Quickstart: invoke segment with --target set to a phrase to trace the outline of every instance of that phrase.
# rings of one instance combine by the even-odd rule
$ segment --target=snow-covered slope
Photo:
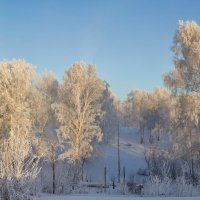
[[[125,167],[126,171],[126,179],[129,179],[131,175],[132,176],[137,172],[139,168],[143,168],[142,169],[146,168],[146,164],[144,155],[145,147],[139,143],[140,139],[139,133],[136,130],[132,129],[125,128],[121,128],[120,133],[120,156],[121,176],[123,172],[123,167]],[[109,181],[114,178],[117,181],[118,167],[117,144],[117,135],[111,142],[111,143],[106,145],[102,144],[98,145],[97,149],[98,155],[93,156],[89,160],[86,165],[86,172],[88,180],[94,182],[103,182],[104,178],[104,169],[106,166],[107,170],[107,175],[108,179],[107,180]]]

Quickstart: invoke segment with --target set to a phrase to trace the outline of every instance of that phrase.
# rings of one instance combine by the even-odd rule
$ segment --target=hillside
[[[125,128],[121,128],[120,133],[120,156],[121,176],[123,172],[123,168],[125,167],[126,173],[126,178],[127,180],[132,176],[141,168],[143,169],[147,167],[146,164],[144,155],[145,149],[145,145],[142,145],[138,142],[140,141],[139,134],[136,130],[132,129]],[[104,169],[106,166],[107,170],[107,174],[108,178],[107,180],[113,179],[117,180],[118,175],[118,171],[117,140],[117,136],[115,136],[112,141],[108,144],[99,144],[97,148],[98,154],[97,156],[97,154],[90,159],[89,160],[86,165],[86,171],[88,180],[96,182],[103,182],[104,178]]]

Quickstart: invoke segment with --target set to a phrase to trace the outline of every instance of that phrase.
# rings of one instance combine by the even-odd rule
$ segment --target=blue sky
[[[0,60],[18,58],[22,58],[36,66],[38,72],[42,72],[46,68],[55,73],[57,78],[61,81],[64,70],[76,61],[83,60],[88,63],[95,63],[97,66],[97,71],[101,78],[106,80],[110,85],[113,92],[123,100],[131,90],[139,88],[147,90],[151,90],[158,85],[163,86],[162,74],[170,70],[173,66],[172,60],[173,54],[169,51],[173,43],[173,38],[177,25],[178,20],[194,20],[200,24],[200,13],[199,15],[200,4],[200,0],[92,0],[17,0],[0,0]]]

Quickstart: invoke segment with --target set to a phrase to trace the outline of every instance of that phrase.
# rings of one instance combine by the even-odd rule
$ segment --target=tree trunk
[[[86,159],[84,158],[82,159],[81,168],[81,178],[83,182],[84,180],[83,181],[84,178],[84,166]]]
[[[191,161],[191,169],[192,183],[194,186],[195,182],[194,168],[194,163],[192,149],[191,148],[193,147],[190,147],[190,155],[192,160]],[[190,127],[190,142],[192,145],[192,131]]]
[[[160,125],[158,125],[157,136],[157,141],[160,141]]]
[[[141,135],[140,140],[140,144],[143,144],[144,140],[144,127],[141,127],[140,130],[140,137]]]
[[[153,142],[152,131],[150,127],[149,132],[149,143],[152,144]]]

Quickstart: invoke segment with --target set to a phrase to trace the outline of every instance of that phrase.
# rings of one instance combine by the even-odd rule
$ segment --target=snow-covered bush
[[[177,178],[175,183],[174,186],[175,191],[174,191],[176,196],[192,196],[193,192],[196,188],[190,183],[188,183],[186,179],[184,178],[186,177],[180,177],[178,178]]]
[[[82,178],[81,170],[81,166],[79,161],[73,162],[68,161],[67,163],[65,179],[63,183],[64,187],[64,191],[65,193],[68,192],[76,192],[74,191],[80,192],[79,189],[80,191],[79,185]]]
[[[168,196],[172,194],[172,180],[166,177],[162,179],[158,175],[154,176],[151,175],[148,179],[144,186],[143,193],[145,194],[143,195],[154,196],[166,195]]]
[[[82,177],[81,166],[79,162],[75,162],[71,161],[64,159],[66,160],[59,160],[56,162],[55,169],[55,193],[61,194],[63,193],[67,194],[69,193],[80,192],[79,184],[80,184]],[[52,181],[52,173],[51,162],[50,164],[48,160],[41,165],[43,166],[40,174],[42,187],[42,191],[45,192],[52,193],[53,188]]]
[[[31,195],[35,195],[39,192],[37,176],[39,172],[38,163],[38,161],[34,161],[32,158],[24,163],[18,162],[16,163],[13,159],[13,166],[15,166],[8,169],[5,165],[6,161],[1,159],[0,164],[0,169],[1,167],[0,176],[0,197],[1,199],[10,200],[27,200],[31,199]]]
[[[167,177],[162,178],[156,175],[151,175],[146,182],[144,186],[143,192],[145,196],[176,196],[180,197],[189,196],[194,196],[199,195],[199,190],[198,186],[192,184],[186,180],[184,176],[179,177],[175,180],[173,180]]]

